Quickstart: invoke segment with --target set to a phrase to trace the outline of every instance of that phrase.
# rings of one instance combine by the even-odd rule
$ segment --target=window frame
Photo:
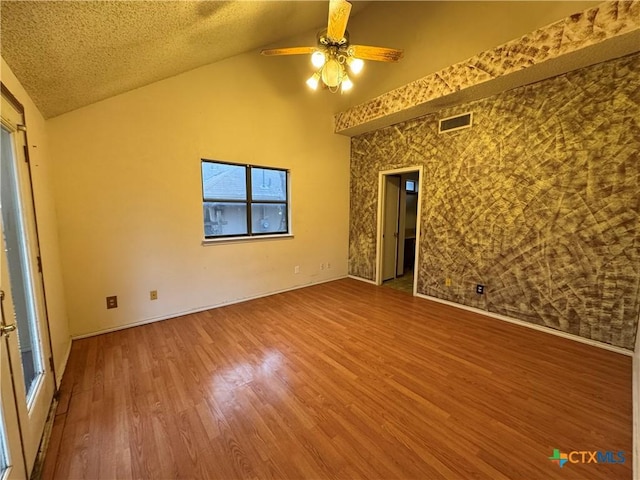
[[[200,168],[202,195],[202,206],[204,209],[205,204],[212,202],[243,205],[246,209],[246,217],[247,233],[240,234],[210,235],[206,235],[204,215],[202,218],[203,224],[203,243],[212,243],[224,241],[232,241],[237,240],[241,241],[271,238],[275,238],[292,237],[291,218],[290,181],[290,170],[285,168],[224,161],[201,158]],[[203,166],[205,163],[243,167],[245,178],[245,200],[229,199],[221,197],[206,197],[205,192],[203,172]],[[252,188],[252,169],[257,169],[278,171],[285,173],[285,200],[254,200]],[[286,231],[280,232],[260,232],[254,233],[252,223],[252,205],[265,205],[263,204],[278,205],[284,205],[286,212],[287,219],[286,224]]]

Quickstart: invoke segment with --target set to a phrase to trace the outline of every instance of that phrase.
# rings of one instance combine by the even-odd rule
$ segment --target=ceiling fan
[[[360,45],[351,45],[349,41],[349,35],[346,29],[352,5],[347,0],[330,0],[328,22],[327,29],[319,32],[317,36],[317,45],[313,47],[296,47],[263,49],[260,54],[268,56],[287,55],[310,54],[312,63],[318,70],[306,81],[307,85],[315,91],[320,82],[334,93],[340,89],[344,93],[353,87],[353,83],[347,73],[347,66],[352,74],[358,74],[364,66],[364,60],[369,60],[385,62],[397,62],[403,56],[403,51],[398,49]]]

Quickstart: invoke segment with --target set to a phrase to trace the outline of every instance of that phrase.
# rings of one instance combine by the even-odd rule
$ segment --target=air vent
[[[439,133],[449,132],[458,130],[468,128],[472,125],[472,112],[471,112],[439,120]]]

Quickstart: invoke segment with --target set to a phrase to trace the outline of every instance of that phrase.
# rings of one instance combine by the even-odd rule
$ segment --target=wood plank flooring
[[[632,438],[631,358],[362,282],[346,279],[73,342],[70,360],[62,382],[61,396],[44,468],[44,478],[66,479],[191,478],[222,479],[361,479],[631,479]],[[567,463],[562,467],[548,459],[556,448],[565,453],[572,451],[624,451],[625,463]]]

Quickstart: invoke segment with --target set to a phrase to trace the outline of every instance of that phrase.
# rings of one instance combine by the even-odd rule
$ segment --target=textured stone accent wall
[[[455,64],[356,106],[335,116],[335,131],[339,133],[350,128],[370,122],[376,119],[400,112],[453,93],[524,69],[567,54],[620,35],[631,32],[640,28],[640,2],[636,0],[630,1],[607,1],[593,8],[546,26],[520,38],[479,54],[465,61]]]
[[[634,54],[433,114],[352,138],[351,211],[349,266],[351,275],[373,280],[375,276],[375,253],[378,176],[380,171],[423,164],[421,235],[419,250],[418,292],[622,347],[632,350],[640,308],[640,54]],[[469,111],[474,113],[474,127],[456,132],[437,134],[437,119]],[[487,286],[483,296],[474,293],[477,282]],[[445,286],[445,278],[451,278],[452,286]]]

